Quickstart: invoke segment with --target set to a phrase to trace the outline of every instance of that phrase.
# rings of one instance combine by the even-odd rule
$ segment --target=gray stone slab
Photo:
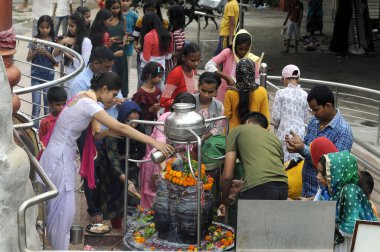
[[[335,216],[335,202],[290,201],[243,200],[239,200],[238,205],[237,236],[237,251],[304,251],[333,251],[334,242]]]

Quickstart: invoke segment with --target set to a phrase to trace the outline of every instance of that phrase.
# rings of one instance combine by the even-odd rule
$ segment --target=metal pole
[[[338,103],[339,97],[338,99],[339,94],[338,87],[336,87],[335,90],[335,107],[338,108]]]
[[[44,184],[47,188],[46,192],[42,193],[24,201],[20,206],[17,213],[18,236],[18,240],[19,250],[23,252],[32,251],[27,248],[26,223],[26,212],[28,208],[38,204],[46,200],[52,199],[58,195],[58,190],[57,188],[50,179],[45,172],[28,148],[23,142],[17,132],[14,129],[13,134],[15,140],[24,150],[28,156],[30,163],[31,161],[31,166],[37,173],[41,179]]]
[[[200,32],[201,28],[200,23],[200,17],[202,16],[198,15],[198,19],[197,24],[198,24],[197,35],[197,42],[199,46],[200,44]]]
[[[129,148],[130,150],[130,138],[126,137],[126,144],[125,163],[125,174],[124,193],[124,207],[123,211],[124,231],[124,235],[126,234],[127,230],[127,213],[128,187],[128,176],[129,164],[130,158],[129,160],[130,153]],[[151,121],[139,120],[132,120],[128,123],[137,123],[151,125],[164,125],[164,122]]]
[[[378,116],[378,120],[377,135],[377,144],[379,147],[380,141],[379,137],[380,131],[380,105],[379,103]]]
[[[260,86],[265,87],[263,88],[267,89],[267,64],[265,63],[261,63],[260,68]]]
[[[201,174],[202,176],[201,167],[201,155],[202,157],[201,148],[201,138],[191,129],[189,129],[190,133],[194,136],[196,137],[198,150],[197,149],[198,154],[197,167],[198,174],[197,179],[197,250],[200,251],[201,249],[201,215],[202,211],[201,206],[201,199],[202,185]]]
[[[60,63],[60,69],[59,67],[60,71],[60,77],[61,79],[64,75],[64,57],[62,57],[62,59]],[[59,85],[62,87],[64,86],[64,82],[63,82]]]
[[[336,0],[331,1],[333,2],[332,5],[333,5],[332,8],[332,14],[331,12],[332,16],[332,20],[335,20],[335,14],[337,5],[336,4]]]
[[[129,164],[129,160],[130,138],[128,137],[126,137],[126,143],[125,162],[125,174],[124,193],[124,209],[123,213],[124,227],[124,232],[123,234],[125,235],[127,231],[127,212],[128,188],[128,176]]]

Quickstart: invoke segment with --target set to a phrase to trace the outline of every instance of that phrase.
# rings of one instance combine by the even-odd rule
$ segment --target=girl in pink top
[[[251,53],[250,52],[252,44],[252,37],[246,30],[242,29],[236,33],[234,37],[232,46],[223,50],[223,51],[216,56],[211,59],[205,66],[205,70],[210,72],[214,72],[222,78],[222,83],[218,90],[217,99],[222,102],[224,102],[224,99],[227,88],[227,86],[234,86],[236,81],[236,66],[239,61],[244,58],[248,58],[254,62],[255,62],[255,78],[258,79],[259,77],[259,70],[260,66],[263,56],[259,57]],[[224,66],[222,72],[218,69],[220,65]]]
[[[141,45],[144,51],[140,54],[141,62],[141,70],[148,62],[153,61],[159,63],[165,70],[165,60],[170,59],[172,50],[171,41],[171,35],[169,31],[164,28],[160,19],[158,15],[154,13],[149,13],[144,15],[142,23],[142,31],[141,38],[143,38]],[[163,90],[164,81],[161,81],[159,88]]]
[[[141,207],[146,208],[151,208],[153,205],[156,193],[157,180],[160,179],[161,167],[165,167],[165,162],[159,164],[155,164],[152,162],[145,162],[141,163],[140,170],[140,190],[141,198],[140,203]],[[174,100],[173,104],[180,103],[190,103],[196,105],[196,100],[193,95],[185,92],[183,92],[178,94]],[[164,132],[163,126],[156,126],[153,130],[151,137],[159,142],[166,143],[166,137],[163,132]],[[145,160],[150,159],[150,154],[158,150],[147,145],[146,153],[144,157]],[[159,117],[157,121],[164,122],[171,112],[166,112]],[[177,147],[176,145],[177,151],[185,146],[178,145]]]

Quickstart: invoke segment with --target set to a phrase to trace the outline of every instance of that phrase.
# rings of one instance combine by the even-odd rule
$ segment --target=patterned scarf
[[[361,188],[357,185],[359,179],[357,161],[355,157],[347,151],[341,151],[343,152],[333,153],[326,155],[326,177],[327,179],[329,192],[332,200],[337,200],[337,211],[336,222],[339,226],[339,230],[352,235],[356,220],[370,220],[368,221],[376,220],[372,209],[371,204]]]
[[[255,63],[249,59],[245,58],[243,58],[238,62],[236,72],[236,87],[228,87],[228,89],[233,90],[240,92],[250,92],[258,88],[259,85],[255,83]]]

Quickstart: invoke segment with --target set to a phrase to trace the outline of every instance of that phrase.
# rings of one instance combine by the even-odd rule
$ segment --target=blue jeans
[[[32,104],[33,102],[32,111],[32,117],[34,120],[34,127],[38,129],[39,127],[39,119],[34,119],[40,117],[41,105],[41,95],[43,95],[43,97],[44,115],[47,115],[49,112],[48,107],[47,94],[48,88],[45,88],[42,90],[32,92]],[[31,78],[31,85],[33,86],[45,83],[45,81],[41,81],[36,79]]]
[[[67,31],[68,27],[68,20],[69,16],[62,16],[60,17],[55,17],[54,24],[54,31],[56,36],[58,36],[59,29],[62,22],[62,36],[66,36]]]

